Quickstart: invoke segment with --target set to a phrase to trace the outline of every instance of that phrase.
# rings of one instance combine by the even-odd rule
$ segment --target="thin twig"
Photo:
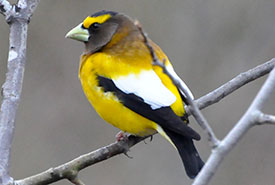
[[[250,128],[256,124],[259,119],[260,114],[259,113],[270,96],[275,89],[275,67],[269,75],[267,79],[257,95],[250,106],[246,112],[233,128],[220,143],[212,152],[210,156],[205,165],[194,181],[193,185],[207,185],[210,181],[220,165],[224,158],[233,148],[247,132]]]
[[[11,11],[12,7],[10,3],[6,0],[0,0],[0,13],[4,15],[5,16]]]
[[[79,178],[77,175],[75,178],[71,179],[69,179],[73,184],[78,185],[85,185]]]
[[[76,173],[80,172],[79,171],[92,165],[100,162],[116,155],[124,153],[129,150],[129,148],[133,146],[146,138],[138,137],[137,137],[130,135],[127,139],[117,142],[111,144],[107,146],[103,147],[99,149],[83,155],[73,160],[61,165],[54,168],[52,168],[39,174],[19,180],[15,181],[16,184],[21,185],[31,185],[36,184],[43,185],[52,183],[60,180],[65,178],[68,179],[74,179]]]
[[[275,116],[273,115],[265,114],[261,112],[259,112],[258,120],[257,120],[256,124],[259,125],[268,124],[275,125]]]
[[[225,97],[246,84],[267,74],[274,68],[275,64],[275,58],[274,58],[269,61],[257,66],[254,68],[242,73],[238,75],[234,78],[213,91],[195,101],[198,107],[201,109],[218,102]],[[186,112],[190,114],[189,111],[189,107],[186,107]]]
[[[193,99],[189,93],[188,89],[184,86],[179,78],[174,76],[168,69],[166,64],[165,66],[165,58],[162,63],[156,55],[153,48],[149,42],[148,36],[147,35],[143,30],[141,26],[138,22],[135,23],[144,39],[145,44],[149,50],[153,61],[153,65],[155,65],[160,66],[163,70],[163,71],[173,82],[176,87],[182,92],[183,92],[188,103],[192,114],[196,120],[198,124],[202,127],[204,131],[207,135],[208,140],[211,146],[214,148],[219,144],[219,141],[215,135],[212,129],[205,118],[202,114],[197,106],[194,102]]]

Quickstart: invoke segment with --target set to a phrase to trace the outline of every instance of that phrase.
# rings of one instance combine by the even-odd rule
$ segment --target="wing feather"
[[[153,70],[146,70],[148,71],[143,71],[139,74],[132,74],[115,79],[113,79],[113,81],[117,88],[118,88],[125,93],[128,94],[132,93],[141,98],[145,101],[144,102],[151,106],[152,109],[157,109],[162,107],[169,106],[174,103],[176,99],[175,95],[164,86],[160,79],[157,75]]]
[[[152,104],[148,104],[143,98],[131,92],[126,93],[124,89],[124,91],[119,88],[115,85],[114,81],[108,78],[100,76],[97,76],[99,86],[103,87],[104,91],[107,92],[113,92],[118,99],[120,100],[123,105],[131,110],[144,117],[148,119],[153,121],[163,128],[168,129],[186,137],[192,139],[199,140],[200,138],[199,134],[197,133],[191,128],[184,123],[173,111],[170,106],[163,106],[159,108],[155,109],[152,108]]]

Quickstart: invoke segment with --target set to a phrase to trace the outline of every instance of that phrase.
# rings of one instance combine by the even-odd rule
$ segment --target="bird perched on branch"
[[[100,11],[88,17],[77,26],[67,33],[66,37],[84,42],[85,46],[85,50],[81,57],[79,72],[79,76],[85,95],[100,116],[106,121],[125,132],[138,136],[147,136],[158,132],[172,144],[178,151],[182,159],[187,175],[193,179],[204,165],[194,145],[193,140],[200,140],[200,135],[187,125],[188,121],[188,117],[185,113],[183,101],[185,101],[186,95],[178,90],[171,80],[163,71],[161,67],[152,64],[152,57],[148,48],[144,42],[144,38],[137,26],[132,19],[123,14],[111,11]],[[164,58],[166,67],[175,77],[179,78],[176,74],[166,55],[153,41],[149,40],[149,44],[161,62]],[[190,91],[189,95],[193,97]]]

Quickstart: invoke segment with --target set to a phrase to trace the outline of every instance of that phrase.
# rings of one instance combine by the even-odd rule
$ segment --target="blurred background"
[[[115,135],[119,130],[101,120],[84,96],[78,77],[78,71],[79,57],[83,50],[83,44],[64,37],[67,32],[82,21],[86,16],[103,9],[119,11],[139,20],[152,40],[159,44],[173,63],[177,73],[181,76],[197,98],[213,90],[239,74],[268,60],[275,57],[275,0],[175,0],[171,1],[161,0],[97,0],[49,0],[41,1],[29,25],[27,60],[22,96],[17,116],[15,135],[12,148],[11,169],[11,175],[16,179],[23,178],[61,164],[81,155],[111,143],[115,141]],[[133,159],[120,155],[81,171],[80,176],[86,184],[111,185],[141,185],[192,184],[186,175],[177,151],[164,139],[157,134],[151,142],[141,143],[134,147],[129,154]],[[274,127],[266,125],[252,128],[226,158],[220,167],[210,184],[217,185],[241,184],[246,185],[273,185],[275,181],[275,142]],[[202,110],[220,140],[224,137],[245,112],[266,78],[263,77],[238,90],[218,103]],[[0,22],[0,83],[4,83],[8,51],[8,34],[9,28],[1,15]],[[202,134],[202,141],[195,143],[203,159],[207,159],[210,153],[210,148],[200,128],[191,117],[191,126]],[[266,113],[275,113],[275,94],[264,108]],[[62,185],[71,183],[64,180],[54,184]]]

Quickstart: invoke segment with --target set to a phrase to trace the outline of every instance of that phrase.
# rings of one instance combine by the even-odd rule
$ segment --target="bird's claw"
[[[133,159],[133,157],[129,155],[128,154],[129,150],[127,151],[126,152],[125,150],[124,155],[130,159]]]
[[[153,135],[149,136],[150,140],[149,138],[150,143],[153,139]],[[146,140],[144,140],[144,143],[147,144]]]
[[[120,141],[124,140],[124,141],[128,140],[128,138],[127,134],[126,134],[122,131],[121,131],[117,133],[115,137],[116,137],[116,141]]]
[[[117,133],[116,136],[116,141],[118,142],[125,141],[123,142],[128,141],[128,135],[126,134],[122,131],[121,131]],[[134,158],[129,155],[128,154],[129,150],[130,152],[129,148],[124,146],[124,150],[123,154],[130,159],[132,159]]]

